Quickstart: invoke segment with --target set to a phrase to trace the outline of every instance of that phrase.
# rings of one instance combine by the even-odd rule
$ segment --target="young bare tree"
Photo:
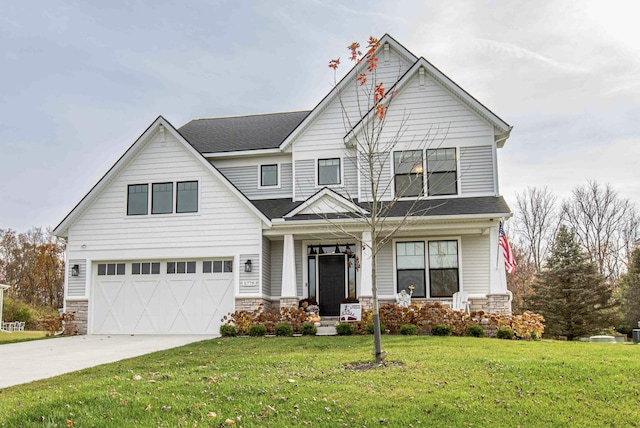
[[[630,257],[633,246],[640,237],[640,232],[638,216],[635,206],[627,199],[621,198],[615,190],[608,184],[603,186],[595,181],[588,181],[587,185],[575,187],[572,193],[572,197],[563,203],[562,212],[564,222],[573,228],[577,239],[586,250],[592,261],[597,265],[599,273],[603,275],[606,279],[614,283],[626,269],[626,265]]]
[[[355,195],[346,194],[349,199],[364,210],[351,213],[352,217],[359,220],[362,225],[360,232],[330,218],[325,217],[338,231],[358,241],[369,254],[371,261],[372,304],[374,329],[374,354],[376,363],[382,362],[382,353],[378,295],[377,262],[378,251],[386,245],[398,231],[412,221],[415,216],[423,215],[433,207],[418,198],[424,194],[424,149],[429,146],[438,147],[446,137],[449,125],[434,126],[413,133],[410,124],[410,112],[393,112],[393,121],[388,121],[394,98],[400,93],[397,84],[387,90],[378,78],[377,71],[379,41],[371,36],[364,57],[357,42],[349,45],[350,59],[357,64],[364,62],[363,71],[353,79],[353,91],[338,93],[346,133],[345,142],[348,148],[356,153],[356,168],[359,172],[363,201],[359,201]],[[427,171],[437,171],[432,180],[434,186],[455,186],[455,175],[447,174],[455,168],[455,150],[449,155],[427,151]],[[395,180],[387,175],[392,162],[401,178]],[[393,153],[395,148],[402,142],[414,150]],[[340,63],[339,59],[330,61],[329,67],[335,70]],[[414,201],[399,201],[406,196],[418,196]],[[399,72],[396,81],[401,77]]]
[[[557,208],[555,195],[545,186],[544,188],[529,187],[521,193],[516,194],[516,211],[514,228],[517,234],[517,240],[520,247],[526,247],[526,255],[530,258],[530,262],[536,272],[540,271],[547,256],[548,250],[553,240],[559,225],[559,212]]]

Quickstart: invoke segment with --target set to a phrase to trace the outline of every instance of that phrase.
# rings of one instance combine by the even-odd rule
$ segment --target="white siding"
[[[477,147],[464,147],[460,148],[460,170],[458,174],[462,195],[479,194],[495,194],[494,183],[493,149],[492,146],[479,146]]]
[[[282,283],[282,271],[283,249],[283,241],[271,241],[271,296],[276,297],[281,295]]]
[[[260,266],[259,254],[242,254],[239,258],[239,290],[241,294],[254,294],[259,292]],[[251,260],[252,264],[252,272],[245,272],[245,264],[247,260]]]
[[[86,297],[86,282],[87,266],[86,259],[69,259],[68,262],[68,267],[69,271],[68,276],[68,280],[67,297]],[[74,264],[79,266],[79,275],[75,277],[71,275],[71,268]]]
[[[378,291],[379,295],[395,295],[394,280],[393,245],[393,244],[389,242],[378,251],[377,258],[377,269]]]
[[[489,235],[485,236],[463,236],[461,244],[462,249],[461,261],[462,275],[463,283],[461,289],[471,294],[485,294],[489,292],[489,270],[491,261],[489,256],[490,252],[490,246]]]
[[[284,198],[292,196],[292,163],[278,164],[280,181],[279,186],[259,188],[259,165],[224,167],[218,169],[243,193],[250,199],[261,199]]]
[[[297,160],[295,167],[296,181],[295,200],[305,200],[316,193],[324,187],[329,187],[334,191],[346,197],[354,199],[358,197],[357,167],[355,158],[341,158],[342,180],[341,185],[323,186],[316,185],[317,168],[316,170],[317,159],[309,159]],[[325,158],[321,154],[320,158]]]
[[[271,242],[268,238],[264,237],[262,239],[262,293],[267,296],[271,296]]]
[[[149,143],[138,146],[139,150],[103,190],[69,229],[69,250],[93,252],[95,258],[112,258],[107,254],[112,251],[115,256],[137,258],[142,251],[151,257],[170,256],[183,250],[190,255],[199,254],[206,256],[228,256],[242,252],[258,253],[261,236],[261,221],[221,180],[217,178],[193,155],[181,144],[167,133],[167,142],[162,142],[156,134]],[[126,216],[127,194],[127,184],[189,181],[197,180],[199,184],[199,209],[197,213],[135,216]]]

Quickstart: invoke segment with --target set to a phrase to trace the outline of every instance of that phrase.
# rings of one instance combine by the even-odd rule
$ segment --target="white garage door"
[[[89,313],[93,334],[218,334],[222,316],[234,310],[234,285],[231,261],[199,261],[95,263],[92,302]]]

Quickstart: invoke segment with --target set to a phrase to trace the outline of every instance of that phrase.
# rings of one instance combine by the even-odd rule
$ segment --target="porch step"
[[[317,328],[317,335],[321,336],[338,335],[336,330],[335,325],[338,321],[338,317],[322,317],[320,324]]]

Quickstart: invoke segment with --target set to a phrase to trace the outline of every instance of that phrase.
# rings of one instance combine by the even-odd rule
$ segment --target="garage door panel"
[[[166,270],[160,270],[164,273],[146,278],[139,275],[131,275],[128,268],[127,274],[117,279],[100,275],[94,278],[93,302],[91,312],[93,333],[125,334],[182,333],[218,334],[222,316],[233,311],[235,302],[233,274],[227,273],[165,274]]]

